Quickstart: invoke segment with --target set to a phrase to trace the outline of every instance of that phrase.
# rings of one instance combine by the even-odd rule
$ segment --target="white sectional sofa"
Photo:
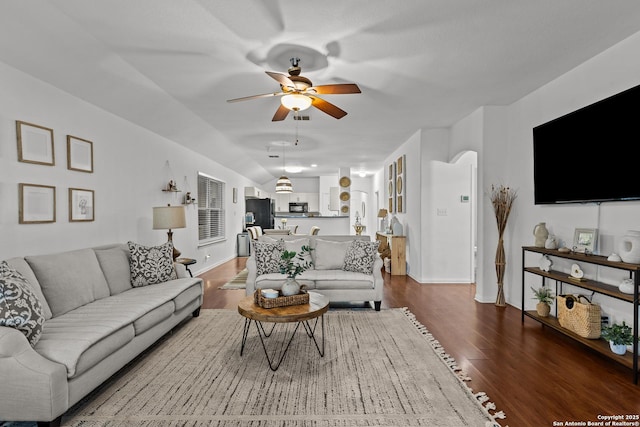
[[[285,275],[278,272],[275,266],[264,266],[269,257],[262,254],[264,248],[268,253],[270,248],[263,245],[276,245],[281,239],[286,250],[299,252],[302,245],[311,246],[311,257],[314,267],[300,274],[296,280],[307,289],[323,294],[332,302],[373,301],[375,310],[379,311],[383,294],[383,280],[381,272],[383,263],[377,253],[377,241],[371,241],[370,236],[340,235],[331,236],[319,235],[290,235],[286,236],[260,236],[257,241],[252,242],[253,248],[246,264],[248,272],[246,283],[246,294],[251,296],[257,288],[266,289],[279,289],[286,279]],[[357,250],[349,249],[349,245],[356,240],[368,244],[359,246]],[[274,263],[277,258],[277,254],[271,257]]]
[[[173,247],[168,243],[158,247],[164,261],[163,268],[153,257],[158,253],[136,245],[118,244],[55,254],[13,258],[0,263],[0,295],[0,304],[7,303],[16,295],[15,281],[25,279],[32,292],[24,292],[35,301],[33,311],[27,315],[38,331],[38,336],[7,326],[0,326],[0,421],[38,421],[40,425],[59,425],[63,414],[74,404],[107,379],[183,320],[198,315],[203,298],[202,279],[189,277],[182,265],[173,263],[167,247]],[[10,320],[4,305],[5,325]]]

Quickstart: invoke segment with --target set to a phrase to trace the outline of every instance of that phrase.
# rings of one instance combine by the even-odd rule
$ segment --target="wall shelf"
[[[597,255],[586,255],[582,253],[569,252],[567,253],[539,247],[530,247],[524,246],[522,250],[522,290],[521,321],[524,322],[525,316],[533,319],[581,343],[587,347],[609,358],[614,361],[632,369],[634,385],[638,383],[638,288],[640,284],[640,265],[621,262],[609,261],[606,257]],[[586,339],[561,326],[557,319],[557,304],[556,308],[556,316],[542,317],[538,315],[536,311],[525,311],[525,274],[532,274],[542,278],[542,286],[546,286],[546,280],[552,280],[556,282],[556,295],[559,287],[561,294],[563,285],[566,284],[584,289],[632,304],[634,312],[632,352],[628,352],[622,356],[617,355],[610,350],[608,342],[603,339]],[[537,267],[526,267],[526,253],[534,253],[591,264],[627,271],[633,277],[635,288],[633,295],[620,292],[617,286],[593,280],[575,280],[568,273],[553,270],[545,271]]]

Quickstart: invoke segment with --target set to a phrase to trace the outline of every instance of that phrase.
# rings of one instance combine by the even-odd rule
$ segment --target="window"
[[[198,175],[198,210],[199,244],[200,246],[224,240],[225,238],[225,212],[224,205],[225,183],[199,172]]]

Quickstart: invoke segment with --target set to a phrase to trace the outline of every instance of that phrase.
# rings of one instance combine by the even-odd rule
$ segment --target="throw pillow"
[[[177,278],[177,274],[174,267],[173,260],[173,245],[171,241],[159,246],[148,247],[129,241],[128,245],[130,253],[130,261],[131,283],[133,287],[138,287],[161,283]]]
[[[44,322],[44,317],[42,304],[23,275],[3,261],[0,265],[0,326],[12,327],[18,330],[24,334],[31,345],[34,346],[38,341],[41,335]]]
[[[379,241],[375,241],[353,240],[347,249],[344,260],[343,270],[368,274],[373,274],[373,267],[377,254],[377,250],[379,245]]]
[[[338,270],[342,269],[347,248],[351,241],[337,242],[339,241],[328,241],[320,239],[316,239],[315,249],[313,253],[315,259],[314,264],[316,270]]]
[[[288,240],[284,240],[284,249],[287,251],[293,251],[297,254],[293,261],[295,265],[303,264],[304,265],[311,265],[310,269],[314,269],[310,252],[305,252],[302,256],[302,261],[298,257],[302,250],[302,246],[309,246],[309,239],[304,238],[302,239]]]
[[[274,273],[280,273],[280,267],[282,263],[281,256],[284,249],[284,245],[282,241],[278,241],[275,243],[271,243],[255,241],[253,243],[254,255],[256,263],[257,276],[265,274]]]

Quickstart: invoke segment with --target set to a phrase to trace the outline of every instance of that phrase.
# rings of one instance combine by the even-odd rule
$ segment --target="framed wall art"
[[[16,121],[16,126],[18,150],[18,160],[21,162],[52,166],[56,163],[55,162],[53,130],[52,129],[22,121]]]
[[[94,221],[94,191],[85,189],[73,188],[69,188],[69,221],[72,222]]]
[[[573,251],[577,252],[590,253],[594,253],[596,248],[598,233],[598,229],[576,228],[574,232],[574,236]]]
[[[69,135],[67,135],[67,168],[70,170],[93,173],[93,143],[87,140]]]
[[[396,209],[398,213],[402,213],[406,212],[406,203],[405,190],[406,178],[405,167],[406,169],[405,155],[403,155],[397,159],[396,164],[395,193],[396,191]]]
[[[55,187],[51,186],[33,184],[19,183],[19,224],[47,223],[52,223],[56,221],[56,191]]]
[[[387,183],[388,189],[388,213],[394,213],[395,211],[395,164],[391,163],[388,168],[388,179]]]

